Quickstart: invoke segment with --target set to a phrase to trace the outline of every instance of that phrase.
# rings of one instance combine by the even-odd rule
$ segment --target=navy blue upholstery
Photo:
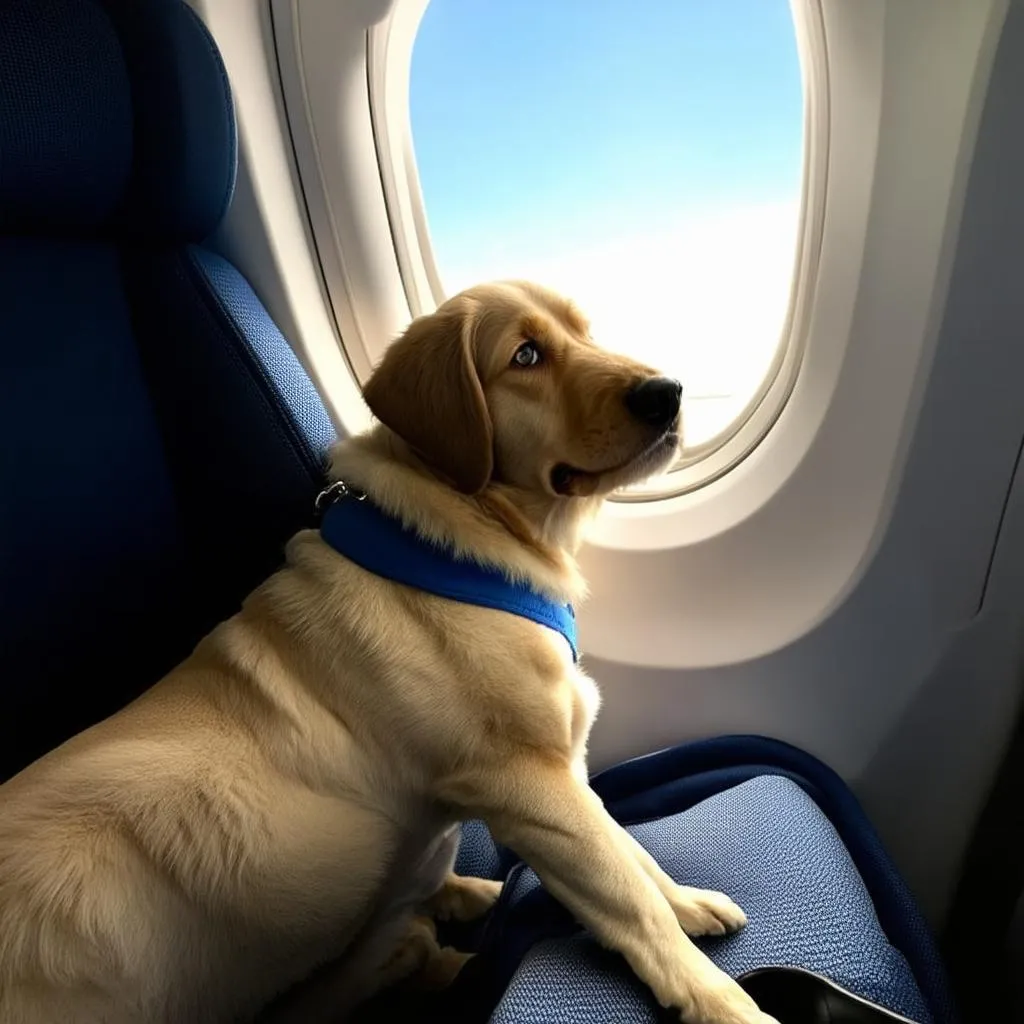
[[[6,0],[0,7],[0,202],[0,231],[53,229],[61,233],[98,228],[111,218],[127,186],[132,160],[132,93],[120,43],[104,10],[94,3],[71,3],[66,0]]]
[[[0,778],[112,711],[157,679],[279,562],[286,537],[308,521],[333,429],[319,398],[288,345],[237,270],[200,245],[231,202],[236,160],[234,118],[224,67],[203,25],[181,0],[5,0],[0,6],[0,383],[0,657]]]
[[[905,959],[889,942],[879,924],[872,901],[836,830],[800,787],[783,777],[763,775],[716,795],[679,814],[629,829],[677,882],[727,892],[747,911],[748,928],[726,939],[697,940],[713,960],[734,978],[765,965],[794,965],[825,975],[843,988],[922,1024],[933,1021]],[[656,1024],[660,1016],[652,996],[632,975],[622,959],[605,953],[589,936],[579,934],[540,941],[528,951],[491,1018],[492,1024],[573,1024],[600,1020],[634,1024]],[[529,869],[516,876],[508,901],[512,907],[540,885]]]

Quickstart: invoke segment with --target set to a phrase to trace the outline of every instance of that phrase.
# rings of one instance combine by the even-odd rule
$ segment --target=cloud
[[[571,296],[591,319],[595,340],[606,347],[628,353],[680,379],[684,384],[687,444],[697,444],[721,430],[740,412],[764,378],[778,346],[789,304],[799,219],[799,202],[788,201],[713,208],[666,215],[660,224],[630,233],[619,233],[596,244],[558,235],[554,225],[525,224],[519,238],[507,240],[500,250],[446,263],[438,253],[443,282],[450,295],[479,281],[513,277],[532,279]]]

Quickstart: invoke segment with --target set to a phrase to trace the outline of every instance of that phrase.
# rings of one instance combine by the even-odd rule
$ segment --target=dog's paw
[[[388,957],[379,967],[375,990],[397,984],[401,984],[418,991],[438,991],[451,984],[473,954],[461,952],[450,946],[441,947],[438,943],[436,924],[431,918],[417,915],[409,920],[405,932]]]
[[[670,902],[681,927],[689,936],[724,935],[740,930],[747,924],[746,915],[730,898],[721,892],[678,886]]]
[[[414,980],[415,988],[420,991],[433,992],[442,990],[451,984],[468,961],[472,959],[474,954],[461,952],[451,947],[443,947],[424,965]]]
[[[733,980],[723,975],[718,983],[707,984],[694,991],[681,1012],[681,1020],[687,1024],[780,1024],[775,1018],[761,1011],[750,995]]]
[[[482,916],[493,906],[501,892],[502,886],[500,882],[468,876],[462,876],[451,874],[442,887],[427,903],[427,910],[439,920],[472,921]]]

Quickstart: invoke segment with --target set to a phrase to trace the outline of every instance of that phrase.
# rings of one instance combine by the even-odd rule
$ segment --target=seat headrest
[[[236,137],[233,107],[226,73],[213,41],[195,13],[182,0],[2,0],[0,14],[0,233],[119,234],[174,241],[198,241],[213,231],[229,204],[235,180]]]

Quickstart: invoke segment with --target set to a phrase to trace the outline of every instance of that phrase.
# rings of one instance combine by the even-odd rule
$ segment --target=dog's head
[[[433,469],[467,494],[480,493],[492,480],[552,496],[598,496],[638,481],[667,466],[679,444],[681,385],[639,362],[601,350],[591,341],[587,322],[569,300],[533,284],[515,282],[476,286],[451,298],[431,314],[420,317],[391,345],[363,391],[372,413],[404,441]]]

